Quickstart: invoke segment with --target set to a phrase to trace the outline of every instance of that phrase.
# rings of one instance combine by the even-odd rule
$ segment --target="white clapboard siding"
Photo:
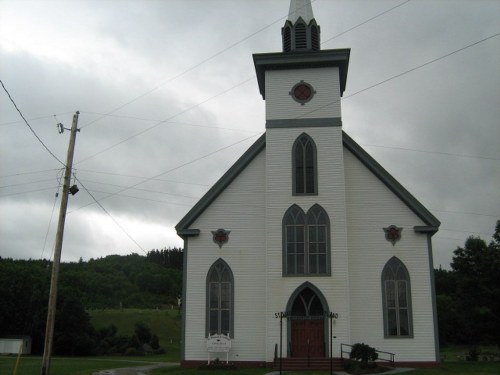
[[[267,360],[271,360],[275,344],[279,342],[279,319],[274,318],[274,312],[285,311],[289,299],[298,286],[307,281],[315,285],[323,294],[327,301],[329,310],[337,312],[340,316],[334,328],[337,339],[334,348],[336,356],[340,354],[339,343],[349,341],[349,290],[345,200],[342,142],[342,132],[340,127],[268,129],[266,135],[267,209],[266,213],[267,279]],[[326,210],[330,219],[332,276],[312,277],[282,277],[282,221],[284,213],[292,204],[297,204],[306,212],[316,202]],[[296,138],[305,131],[315,141],[317,149],[319,194],[314,196],[293,196],[291,185],[292,173],[291,150]],[[285,329],[283,340],[288,342]]]
[[[341,117],[340,96],[339,71],[337,67],[326,67],[325,68],[278,70],[268,70],[265,72],[266,76],[266,85],[265,89],[266,105],[266,120],[283,119],[306,118],[324,118]],[[291,97],[290,92],[294,85],[302,80],[310,84],[316,92],[313,99],[309,102],[303,105],[294,101]]]
[[[396,361],[436,361],[433,324],[432,301],[427,235],[414,232],[414,226],[425,225],[416,215],[353,155],[345,149],[344,156],[346,184],[349,257],[351,316],[351,335],[352,343],[363,342],[381,350],[396,353]],[[414,338],[384,339],[383,322],[381,274],[386,262],[393,256],[398,257],[406,266],[410,274]],[[385,239],[383,228],[393,224],[403,228],[401,240],[393,245]]]
[[[264,179],[265,153],[261,152],[245,169],[204,212],[190,227],[200,229],[200,236],[189,238],[187,266],[186,337],[185,360],[202,360],[208,358],[205,346],[206,319],[205,315],[206,301],[206,279],[209,268],[217,259],[222,258],[229,264],[234,276],[234,295],[235,301],[234,336],[229,358],[234,361],[261,361],[264,356],[265,334],[264,318],[265,304],[265,246],[264,193],[265,183]],[[220,248],[213,242],[211,231],[221,228],[230,231],[229,241]]]

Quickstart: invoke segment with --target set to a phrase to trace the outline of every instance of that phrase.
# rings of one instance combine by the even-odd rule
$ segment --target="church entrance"
[[[305,287],[297,294],[292,303],[289,320],[290,324],[290,346],[289,348],[291,357],[325,357],[325,325],[324,306],[318,295],[310,287]]]

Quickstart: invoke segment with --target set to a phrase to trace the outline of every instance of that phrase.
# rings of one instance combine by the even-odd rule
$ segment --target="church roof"
[[[436,233],[440,224],[439,220],[434,216],[412,195],[371,156],[366,151],[343,131],[343,146],[345,147],[414,212],[425,224],[425,226],[414,227],[415,231],[426,233]],[[190,226],[204,211],[231,183],[250,163],[257,155],[265,149],[266,141],[265,132],[233,165],[212,187],[181,220],[175,227],[178,234],[183,237],[191,236],[199,234],[199,230],[190,228]]]

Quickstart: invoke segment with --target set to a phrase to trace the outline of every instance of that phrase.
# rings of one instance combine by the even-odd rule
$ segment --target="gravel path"
[[[150,371],[157,368],[168,367],[178,366],[178,363],[168,363],[164,362],[155,364],[136,367],[125,368],[121,368],[109,370],[102,370],[98,372],[94,372],[93,375],[146,375]]]

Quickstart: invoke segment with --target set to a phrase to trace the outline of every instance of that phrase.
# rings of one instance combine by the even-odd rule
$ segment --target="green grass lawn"
[[[107,358],[91,357],[93,358],[53,358],[50,370],[50,375],[90,375],[94,372],[101,370],[117,368],[139,366],[155,362],[157,358],[150,360],[151,357],[141,360],[124,357],[118,357],[113,359]],[[462,362],[445,362],[440,368],[432,369],[420,369],[408,372],[408,375],[496,375],[500,374],[500,362]],[[154,370],[151,375],[193,375],[197,374],[218,375],[263,375],[272,370],[268,369],[240,369],[232,371],[210,371],[194,369],[182,369],[178,367],[172,368],[165,368]],[[41,364],[41,357],[22,357],[17,371],[17,375],[39,375]],[[0,375],[9,375],[13,374],[16,359],[13,355],[9,357],[0,357]],[[289,375],[328,375],[330,371],[315,371],[313,372],[283,372]]]
[[[51,375],[90,375],[94,372],[101,370],[132,366],[139,366],[149,364],[149,362],[143,362],[135,360],[130,360],[125,358],[109,359],[103,359],[98,357],[86,358],[56,358],[51,359],[50,372]],[[39,375],[41,370],[42,357],[21,357],[16,375]],[[0,357],[0,375],[12,375],[15,367],[16,357],[10,356],[8,357]]]
[[[412,371],[407,373],[409,375],[500,375],[500,363],[486,362],[450,362],[443,364],[440,368],[432,369],[421,369]],[[202,374],[213,375],[262,375],[272,371],[269,369],[240,369],[232,371],[223,370],[221,371],[210,371],[194,369],[182,369],[178,368],[167,368],[154,370],[151,375],[175,375],[179,374],[188,375]],[[282,371],[287,375],[329,375],[330,371],[306,371],[296,372]]]
[[[104,310],[91,310],[87,311],[91,318],[92,325],[97,329],[108,326],[112,324],[116,326],[118,334],[131,335],[134,333],[134,327],[137,322],[143,323],[151,329],[151,333],[156,334],[159,338],[160,346],[166,350],[166,354],[154,360],[172,362],[178,362],[180,357],[180,345],[181,317],[178,310],[131,309],[108,309]],[[147,360],[151,359],[148,355]]]

